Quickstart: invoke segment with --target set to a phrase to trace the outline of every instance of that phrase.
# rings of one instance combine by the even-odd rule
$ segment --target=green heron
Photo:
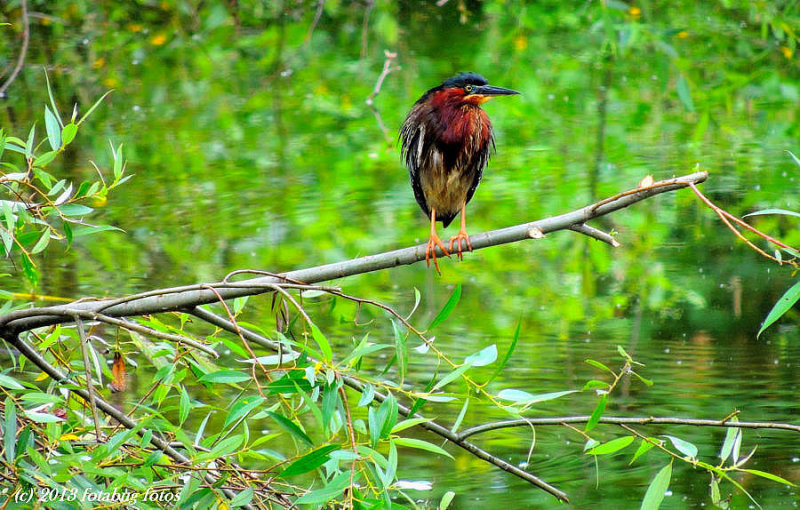
[[[462,241],[470,252],[472,247],[466,231],[465,208],[480,183],[484,169],[495,147],[493,132],[490,120],[480,106],[494,96],[520,94],[515,91],[490,85],[484,77],[475,73],[462,73],[444,81],[441,85],[427,91],[414,105],[405,120],[400,132],[402,143],[402,156],[409,171],[412,186],[416,200],[431,222],[430,235],[426,250],[426,261],[429,265],[432,258],[437,271],[436,246],[448,257],[456,243],[459,259],[462,259]],[[441,221],[445,229],[460,212],[461,224],[459,233],[450,239],[448,251],[436,233],[436,221]]]

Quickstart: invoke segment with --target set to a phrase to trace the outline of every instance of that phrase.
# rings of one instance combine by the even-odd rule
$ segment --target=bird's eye
[[[474,89],[473,85],[466,85],[465,87],[465,91],[468,93],[472,93]]]

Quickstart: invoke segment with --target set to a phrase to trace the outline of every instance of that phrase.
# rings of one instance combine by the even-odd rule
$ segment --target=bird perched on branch
[[[475,73],[462,73],[446,80],[440,85],[427,91],[414,105],[405,120],[400,132],[403,159],[409,170],[410,178],[416,200],[431,222],[430,235],[426,250],[426,261],[429,266],[431,258],[438,273],[439,269],[436,254],[437,247],[448,257],[455,244],[460,260],[462,256],[462,242],[470,252],[472,247],[466,231],[465,206],[471,199],[482,178],[483,171],[495,147],[492,126],[486,112],[479,106],[495,96],[520,94],[513,90],[489,85],[484,77]],[[448,250],[436,233],[436,221],[441,221],[445,229],[460,212],[461,226],[458,234],[450,238]]]

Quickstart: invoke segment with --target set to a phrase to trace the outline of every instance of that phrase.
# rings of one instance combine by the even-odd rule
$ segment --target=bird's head
[[[479,74],[470,72],[458,74],[444,81],[440,86],[428,91],[421,100],[429,99],[438,102],[469,104],[477,106],[497,96],[519,94],[519,92],[510,89],[489,85],[488,80]]]

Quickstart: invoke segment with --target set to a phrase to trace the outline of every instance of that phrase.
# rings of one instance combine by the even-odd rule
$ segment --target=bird
[[[463,261],[462,242],[470,252],[472,247],[466,228],[466,205],[472,198],[480,182],[491,155],[496,150],[492,125],[481,105],[496,96],[521,94],[516,91],[491,85],[482,75],[472,72],[457,74],[424,93],[415,103],[407,115],[400,130],[401,156],[408,170],[415,199],[430,221],[430,234],[425,253],[426,262],[429,268],[432,260],[437,273],[441,274],[436,255],[437,246],[448,258],[456,245],[459,259]],[[445,229],[460,212],[461,222],[459,233],[450,238],[448,250],[436,233],[436,222],[440,221]]]

